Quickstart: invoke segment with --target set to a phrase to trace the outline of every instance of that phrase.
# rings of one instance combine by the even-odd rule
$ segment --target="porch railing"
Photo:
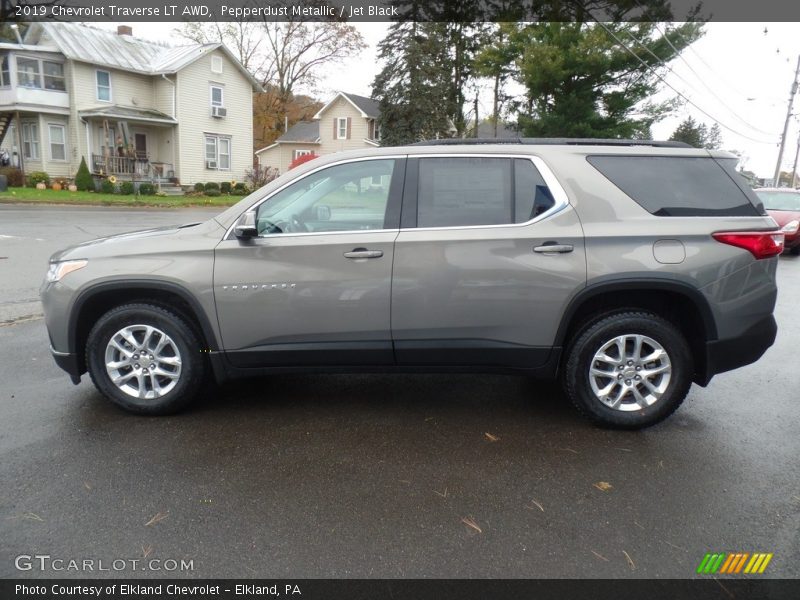
[[[93,174],[109,176],[111,175],[129,177],[133,179],[157,181],[171,180],[175,175],[173,164],[159,161],[151,161],[145,157],[131,157],[98,155],[92,154]]]

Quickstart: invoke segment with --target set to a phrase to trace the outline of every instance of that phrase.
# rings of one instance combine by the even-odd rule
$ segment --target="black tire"
[[[800,246],[796,246],[789,249],[789,254],[793,256],[797,256],[800,255]]]
[[[566,395],[579,412],[597,424],[605,427],[621,429],[638,429],[651,426],[667,418],[681,405],[691,387],[693,368],[692,355],[685,337],[673,324],[653,313],[642,311],[623,311],[606,315],[580,331],[567,349],[565,367],[562,371],[562,385]],[[589,371],[594,362],[595,354],[608,342],[619,336],[637,334],[649,337],[660,345],[667,354],[671,365],[670,378],[661,396],[652,404],[643,408],[624,411],[609,407],[596,396],[592,388]],[[625,398],[633,408],[632,394],[628,394]],[[602,380],[610,383],[613,379]]]
[[[89,333],[86,348],[86,362],[91,379],[99,391],[115,404],[132,413],[144,415],[163,415],[175,413],[189,404],[197,395],[205,378],[206,369],[201,346],[196,333],[181,317],[167,309],[144,303],[132,303],[112,309],[99,319]],[[127,327],[136,325],[153,326],[169,337],[180,359],[180,372],[172,388],[162,395],[149,399],[136,397],[125,392],[113,382],[106,368],[106,348],[116,333]],[[152,379],[146,375],[142,381],[152,390]],[[133,367],[122,367],[127,374],[133,371]],[[158,382],[170,382],[169,378],[159,378]],[[165,365],[165,369],[174,368]]]

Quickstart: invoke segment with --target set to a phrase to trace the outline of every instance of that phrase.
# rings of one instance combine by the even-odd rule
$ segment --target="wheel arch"
[[[69,351],[77,357],[80,373],[86,372],[85,351],[87,339],[92,326],[101,315],[117,306],[137,302],[146,302],[173,311],[183,318],[194,330],[204,347],[202,351],[211,352],[219,349],[218,341],[207,315],[198,301],[188,290],[181,285],[169,282],[146,280],[127,280],[98,283],[82,291],[76,299],[71,309],[68,327],[68,339]]]
[[[706,343],[717,339],[717,330],[713,313],[707,299],[695,288],[682,282],[653,279],[638,278],[624,281],[604,282],[588,286],[575,295],[568,305],[557,331],[555,345],[566,349],[579,332],[606,314],[620,310],[637,309],[651,310],[674,324],[688,340],[694,360],[695,381],[704,386],[707,382],[705,374]]]

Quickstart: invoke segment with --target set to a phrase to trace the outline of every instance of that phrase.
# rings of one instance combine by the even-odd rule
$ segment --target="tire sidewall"
[[[89,334],[86,352],[86,361],[90,375],[97,388],[108,398],[117,405],[128,411],[140,414],[160,415],[175,412],[184,407],[196,394],[199,381],[202,377],[202,361],[196,336],[192,331],[179,317],[164,309],[155,306],[134,304],[113,309],[100,318]],[[153,326],[164,332],[174,341],[181,358],[181,374],[175,387],[167,393],[157,399],[139,399],[125,393],[112,382],[106,369],[105,358],[106,347],[112,336],[125,327],[139,324]]]
[[[692,366],[691,351],[685,339],[675,326],[659,317],[645,313],[622,313],[607,316],[583,331],[570,350],[565,376],[565,387],[569,396],[579,409],[597,423],[611,427],[635,429],[650,426],[664,419],[677,409],[685,397],[691,384]],[[653,405],[634,411],[622,411],[609,408],[596,397],[590,385],[589,369],[596,353],[605,343],[618,336],[637,334],[648,336],[659,343],[668,354],[672,369],[670,382],[666,391]]]

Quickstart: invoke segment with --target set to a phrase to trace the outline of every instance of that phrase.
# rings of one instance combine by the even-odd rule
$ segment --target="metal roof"
[[[26,44],[37,44],[57,47],[68,59],[150,75],[158,75],[175,73],[209,52],[220,49],[246,77],[257,91],[261,91],[261,86],[222,43],[202,44],[189,44],[172,47],[136,38],[130,35],[120,35],[114,32],[70,22],[36,22],[30,27],[25,36]]]

